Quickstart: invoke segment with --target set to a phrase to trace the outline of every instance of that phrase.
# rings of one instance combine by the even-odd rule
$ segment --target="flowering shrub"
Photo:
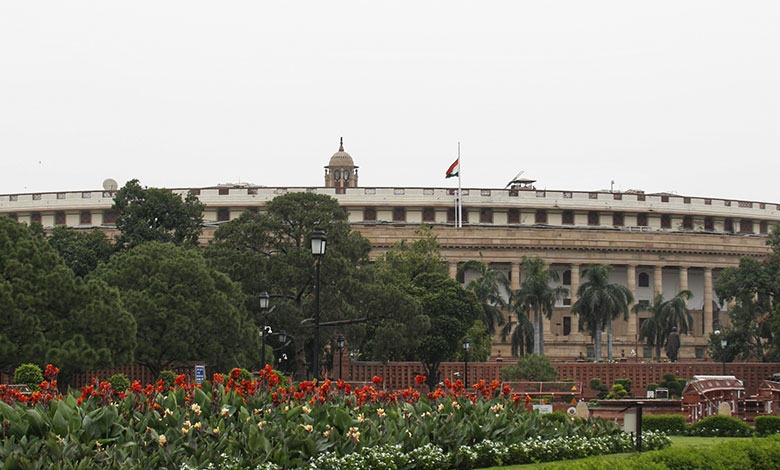
[[[0,462],[21,458],[64,468],[102,468],[118,462],[133,462],[133,467],[252,468],[271,470],[278,468],[372,468],[393,470],[454,468],[467,469],[498,462],[521,463],[617,452],[631,446],[630,438],[611,422],[600,420],[589,422],[571,418],[549,419],[526,409],[525,397],[498,392],[498,383],[481,381],[468,391],[460,381],[445,383],[445,387],[425,395],[412,388],[393,393],[370,386],[353,387],[341,381],[286,383],[269,367],[264,368],[256,380],[242,380],[239,368],[225,376],[216,374],[201,386],[189,382],[185,375],[176,376],[172,386],[161,380],[154,385],[131,384],[126,390],[113,390],[110,383],[97,381],[61,397],[56,391],[56,371],[40,384],[41,391],[27,398],[0,386],[0,410],[3,444],[0,448]],[[377,376],[372,383],[379,385],[383,380]]]

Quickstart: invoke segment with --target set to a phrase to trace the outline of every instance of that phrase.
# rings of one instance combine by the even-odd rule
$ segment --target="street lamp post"
[[[325,252],[327,239],[323,230],[315,230],[311,236],[311,246],[312,254],[315,258],[316,271],[315,292],[315,304],[314,327],[313,375],[315,380],[319,380],[319,338],[320,316],[320,269],[321,259]]]
[[[340,381],[342,378],[342,361],[343,351],[345,343],[345,340],[343,335],[339,335],[337,339],[337,347],[339,355],[339,373],[338,377]]]
[[[262,328],[261,332],[262,340],[262,347],[261,351],[262,361],[262,366],[264,369],[267,363],[266,358],[266,313],[269,307],[270,301],[270,295],[264,291],[259,294],[262,320]]]
[[[464,377],[466,390],[468,390],[468,386],[469,382],[468,377],[468,356],[471,344],[468,338],[463,339],[464,359]]]
[[[722,375],[725,376],[726,374],[726,349],[728,342],[724,334],[722,334],[720,330],[715,330],[714,334],[720,337],[721,352],[722,368]]]

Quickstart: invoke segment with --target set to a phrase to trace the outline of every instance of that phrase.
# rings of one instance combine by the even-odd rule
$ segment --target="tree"
[[[501,290],[510,292],[510,284],[505,274],[501,271],[492,268],[488,265],[478,260],[469,260],[459,266],[457,274],[459,279],[463,279],[467,271],[475,271],[479,276],[472,280],[465,287],[474,292],[482,307],[482,320],[491,335],[495,334],[497,327],[504,325],[505,321],[502,310],[509,305],[503,298]]]
[[[530,258],[524,257],[522,264],[523,275],[519,290],[513,294],[514,312],[523,312],[526,316],[531,310],[534,315],[533,325],[534,331],[534,354],[544,355],[544,335],[542,321],[542,315],[551,318],[556,300],[565,296],[568,291],[566,288],[549,286],[551,281],[557,281],[559,277],[556,271],[547,269],[543,260],[538,257]]]
[[[644,311],[650,312],[652,316],[644,321],[640,330],[640,340],[646,341],[649,347],[655,347],[657,360],[661,360],[661,351],[673,329],[676,328],[680,334],[687,334],[692,327],[692,316],[687,306],[687,301],[694,296],[690,290],[683,290],[671,299],[664,301],[663,296],[660,292],[656,293],[652,306],[639,303],[634,306],[632,311],[637,314]]]
[[[166,189],[142,187],[137,179],[133,179],[125,184],[115,195],[113,208],[118,214],[116,225],[119,231],[118,244],[122,247],[132,247],[148,241],[166,242],[193,247],[197,246],[203,223],[203,205],[193,193],[189,192],[184,199]]]
[[[511,344],[511,356],[524,355],[533,351],[534,347],[534,328],[528,317],[524,306],[521,304],[510,299],[510,306],[513,310],[516,316],[517,320],[510,319],[503,327],[501,331],[501,338],[502,342],[506,342],[508,337]]]
[[[62,226],[57,226],[52,231],[48,239],[51,246],[55,248],[69,268],[79,277],[84,277],[93,271],[102,262],[107,262],[116,249],[103,230],[96,229],[86,232],[82,232]]]
[[[323,230],[327,237],[327,250],[321,261],[321,322],[327,326],[321,326],[321,347],[342,331],[350,345],[360,345],[368,334],[381,327],[381,319],[390,316],[404,320],[395,324],[397,344],[404,345],[402,335],[407,329],[417,327],[413,317],[419,306],[408,301],[408,296],[396,285],[383,286],[376,281],[376,270],[369,265],[368,254],[371,248],[369,242],[358,233],[351,230],[344,211],[335,199],[325,195],[297,191],[277,197],[270,202],[264,214],[243,213],[239,218],[221,225],[205,253],[212,265],[240,284],[247,298],[247,305],[254,321],[260,320],[259,293],[265,291],[271,295],[275,311],[267,318],[274,331],[286,330],[292,349],[279,345],[293,360],[295,374],[300,377],[306,374],[313,349],[313,326],[315,282],[315,260],[311,253],[310,238],[314,230]],[[395,351],[392,347],[382,351],[392,357]]]
[[[98,367],[108,367],[128,361],[132,356],[135,326],[132,318],[119,301],[117,291],[100,282],[82,280],[74,275],[47,241],[40,224],[29,226],[0,217],[0,369],[8,374],[16,365],[26,362],[42,364],[48,361],[57,364],[61,370],[60,384],[65,385],[72,374]],[[64,351],[68,351],[72,361],[63,363]]]
[[[504,367],[500,370],[503,380],[519,380],[535,382],[547,382],[557,380],[558,374],[557,370],[553,366],[548,357],[541,355],[532,354],[518,358],[517,364]]]
[[[579,322],[580,328],[586,328],[591,334],[594,339],[594,351],[596,360],[601,360],[601,334],[602,330],[606,325],[607,331],[608,359],[612,360],[612,334],[611,321],[622,315],[627,320],[629,311],[628,307],[633,301],[633,294],[624,286],[617,284],[609,283],[609,274],[611,266],[591,265],[590,264],[583,269],[582,274],[586,281],[580,285],[577,295],[578,299],[572,307],[571,312],[579,316]]]
[[[220,371],[238,366],[250,356],[259,354],[258,331],[246,316],[240,287],[223,274],[210,267],[199,251],[176,246],[170,243],[148,242],[114,255],[109,262],[98,267],[93,276],[120,290],[121,303],[133,316],[137,325],[135,361],[149,368],[154,376],[176,362],[203,361]]]
[[[456,355],[453,359],[457,361],[461,361],[465,359],[465,353],[462,347],[462,340],[467,338],[470,343],[470,350],[468,354],[468,358],[469,362],[483,362],[488,360],[490,356],[492,348],[492,335],[489,334],[485,325],[481,319],[477,319],[468,330],[461,341],[461,347]]]

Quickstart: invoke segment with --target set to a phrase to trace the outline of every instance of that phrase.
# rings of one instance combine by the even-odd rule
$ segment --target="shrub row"
[[[769,470],[780,470],[780,435],[767,438],[727,442],[708,447],[671,448],[646,453],[626,459],[590,459],[551,466],[549,470],[674,470],[678,469],[693,470],[750,470],[754,469]]]
[[[679,415],[644,415],[643,420],[643,429],[662,432],[671,435],[687,435],[709,437],[751,437],[755,435],[764,436],[780,432],[780,416],[765,416],[757,417],[755,423],[755,430],[743,421],[735,417],[718,415],[709,416],[687,427],[685,416]]]

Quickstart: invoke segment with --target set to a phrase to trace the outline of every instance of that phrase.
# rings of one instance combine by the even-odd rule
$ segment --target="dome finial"
[[[340,140],[340,144],[339,151],[342,152],[344,151],[343,144],[343,137],[341,137]]]

